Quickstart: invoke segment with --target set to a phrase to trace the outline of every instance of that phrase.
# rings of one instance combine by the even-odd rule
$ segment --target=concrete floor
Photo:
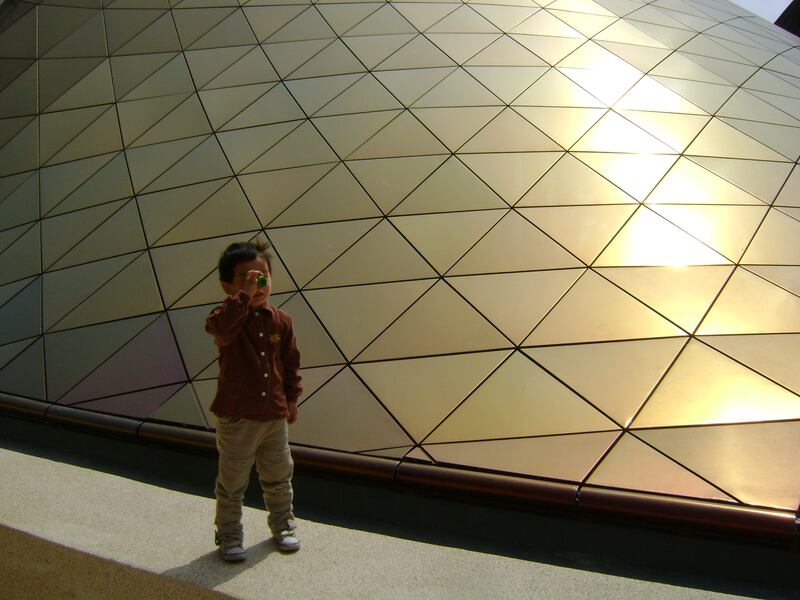
[[[395,538],[303,520],[298,521],[304,547],[295,555],[281,555],[264,536],[265,515],[260,509],[246,508],[244,517],[248,561],[235,566],[220,562],[211,544],[212,500],[7,450],[0,450],[0,470],[6,483],[0,492],[0,522],[5,526],[111,562],[185,581],[238,598],[259,599],[291,597],[295,599],[416,599],[559,598],[582,597],[605,598],[732,598],[724,595],[606,575]],[[86,581],[83,569],[75,568],[68,554],[60,560],[51,555],[15,551],[17,573],[33,558],[40,580],[66,579],[65,590],[80,591]],[[137,585],[136,579],[118,575],[107,582],[106,592]],[[189,587],[185,597],[193,597]]]
[[[213,469],[213,458],[197,456],[2,418],[0,426],[0,492],[0,571],[3,575],[0,598],[82,598],[198,598],[231,597],[249,599],[358,599],[631,598],[675,599],[752,597],[799,598],[794,582],[798,554],[793,549],[649,530],[611,523],[581,523],[569,518],[470,505],[434,497],[420,497],[360,484],[351,489],[336,480],[304,475],[297,476],[299,529],[304,547],[298,554],[285,556],[275,551],[265,532],[265,512],[247,505],[244,518],[248,561],[232,566],[219,560],[212,543],[213,501],[206,490],[198,495],[192,473],[196,468]],[[113,455],[120,459],[113,469],[104,469]],[[488,518],[488,523],[469,522],[475,516]],[[39,430],[39,439],[24,436]],[[363,517],[380,512],[380,519]]]

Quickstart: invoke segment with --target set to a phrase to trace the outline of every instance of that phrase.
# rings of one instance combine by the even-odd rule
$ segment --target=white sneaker
[[[219,552],[222,558],[227,562],[243,562],[246,558],[246,553],[241,542],[233,540],[220,539],[219,534],[215,534],[215,542],[219,547]]]
[[[223,546],[219,546],[219,551],[223,559],[227,562],[243,562],[246,558],[246,552],[241,544],[235,544],[237,545]]]
[[[288,553],[296,551],[300,549],[300,541],[293,530],[285,530],[273,535],[277,549],[284,553]]]

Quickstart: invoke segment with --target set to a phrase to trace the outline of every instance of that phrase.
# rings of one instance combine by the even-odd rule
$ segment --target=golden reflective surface
[[[540,320],[556,303],[582,273],[582,269],[565,269],[552,271],[542,271],[457,277],[451,277],[446,280],[464,297],[515,343],[520,343]]]
[[[617,432],[594,433],[478,442],[426,445],[422,446],[435,461],[450,465],[467,465],[495,471],[533,475],[569,481],[581,481],[592,466],[606,450],[617,436]]]
[[[447,419],[426,438],[426,442],[448,442],[461,439],[475,440],[548,435],[614,429],[614,424],[557,381],[548,375],[521,353],[515,352],[498,370]]]
[[[681,267],[691,265],[724,264],[729,261],[717,252],[702,244],[682,230],[661,218],[654,212],[640,207],[596,261],[597,266],[623,265],[628,266],[660,266]]]
[[[523,343],[527,346],[610,340],[636,339],[682,335],[682,331],[640,302],[613,285],[589,269],[538,325]]]
[[[698,329],[698,333],[702,335],[753,333],[788,333],[800,330],[800,297],[769,282],[740,267],[736,269],[727,284]]]
[[[618,187],[639,201],[644,200],[660,181],[666,172],[671,168],[677,157],[673,155],[651,155],[632,153],[607,153],[593,152],[591,153],[575,153],[574,156],[611,181]]]
[[[721,0],[641,3],[576,0],[497,4],[417,1],[288,3],[150,3],[21,2],[0,20],[0,394],[212,430],[217,350],[202,328],[205,316],[222,298],[215,266],[221,250],[232,241],[266,236],[273,247],[273,303],[293,314],[306,391],[292,441],[306,446],[673,496],[794,510],[799,501],[797,461],[800,412],[800,61],[796,39]]]
[[[771,507],[794,511],[800,499],[796,483],[799,474],[794,455],[798,448],[798,422],[791,422],[696,428],[655,429],[636,432],[642,439],[717,486],[741,503]]]
[[[735,502],[733,498],[689,471],[668,457],[649,446],[633,435],[626,433],[616,444],[610,453],[588,479],[588,484],[661,493],[680,496]]]
[[[577,208],[569,206],[565,207],[531,208],[518,210],[522,215],[586,264],[591,264],[597,256],[634,212],[636,206],[624,205],[603,205]]]
[[[690,267],[621,267],[597,268],[596,272],[643,302],[687,332],[693,332],[705,314],[733,270],[733,266],[694,266]]]
[[[618,424],[628,427],[633,417],[686,342],[686,337],[661,339],[542,347],[524,349],[526,354],[581,395]]]
[[[745,192],[728,181],[726,176],[719,177],[712,169],[704,168],[696,161],[682,157],[675,164],[656,189],[648,197],[646,201],[649,204],[663,203],[670,204],[697,204],[701,205],[722,204],[742,204],[759,205],[759,199]]]
[[[652,208],[655,212],[718,252],[731,261],[738,261],[749,244],[767,212],[766,206],[680,206],[660,205]]]
[[[292,432],[293,441],[317,446],[337,448],[353,452],[408,445],[412,443],[388,412],[384,410],[349,368],[345,368],[326,385],[308,398],[302,403],[303,419]],[[349,419],[337,418],[343,414],[352,415]]]
[[[729,359],[697,341],[691,341],[633,422],[634,428],[673,425],[733,423],[778,419],[796,419],[800,414],[800,398],[748,368]]]
[[[305,295],[307,301],[348,358],[355,356],[431,286],[431,280],[378,284],[367,286],[357,286],[309,291]]]
[[[609,112],[596,123],[572,148],[576,151],[621,152],[633,150],[637,152],[648,153],[668,153],[673,152],[671,148],[651,135],[614,112]]]
[[[416,441],[422,440],[496,368],[509,355],[508,351],[449,355],[423,358],[355,364],[354,369],[394,415]],[[452,373],[452,377],[441,377],[442,372]],[[405,383],[401,386],[397,385],[398,380]]]
[[[763,334],[759,335],[731,336],[706,336],[699,339],[734,359],[752,367],[770,379],[796,393],[800,392],[800,374],[796,368],[795,360],[800,342],[800,334]]]
[[[474,209],[505,208],[503,201],[464,164],[457,157],[453,156],[431,175],[403,201],[390,212],[396,215],[422,213],[445,212]]]
[[[632,198],[617,187],[567,152],[558,161],[526,194],[517,204],[517,207],[547,205],[623,204],[636,202]],[[562,121],[559,113],[553,118],[545,111],[544,119]],[[590,119],[592,124],[598,115],[592,116],[590,112]],[[584,110],[582,109],[552,109],[557,111],[566,110]],[[580,131],[584,130],[582,125]]]

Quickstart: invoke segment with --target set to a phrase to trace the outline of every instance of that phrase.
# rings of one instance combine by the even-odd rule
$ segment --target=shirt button
[[[264,334],[261,332],[259,332],[259,337],[263,337]]]
[[[266,392],[261,392],[261,396],[263,397],[266,396]]]
[[[264,375],[265,379],[266,378],[268,377],[268,373],[265,372]]]
[[[260,313],[256,311],[255,313],[254,311],[254,315],[256,316],[259,316]]]
[[[260,353],[261,356],[265,356],[265,352],[263,351],[261,352]]]

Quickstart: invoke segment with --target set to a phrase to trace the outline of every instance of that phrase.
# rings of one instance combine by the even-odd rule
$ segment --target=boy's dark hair
[[[257,239],[252,242],[235,242],[228,246],[220,257],[218,268],[220,281],[232,284],[234,276],[236,265],[242,262],[248,262],[254,260],[260,256],[266,260],[271,274],[272,268],[271,262],[272,256],[267,250],[271,247],[267,242]]]

